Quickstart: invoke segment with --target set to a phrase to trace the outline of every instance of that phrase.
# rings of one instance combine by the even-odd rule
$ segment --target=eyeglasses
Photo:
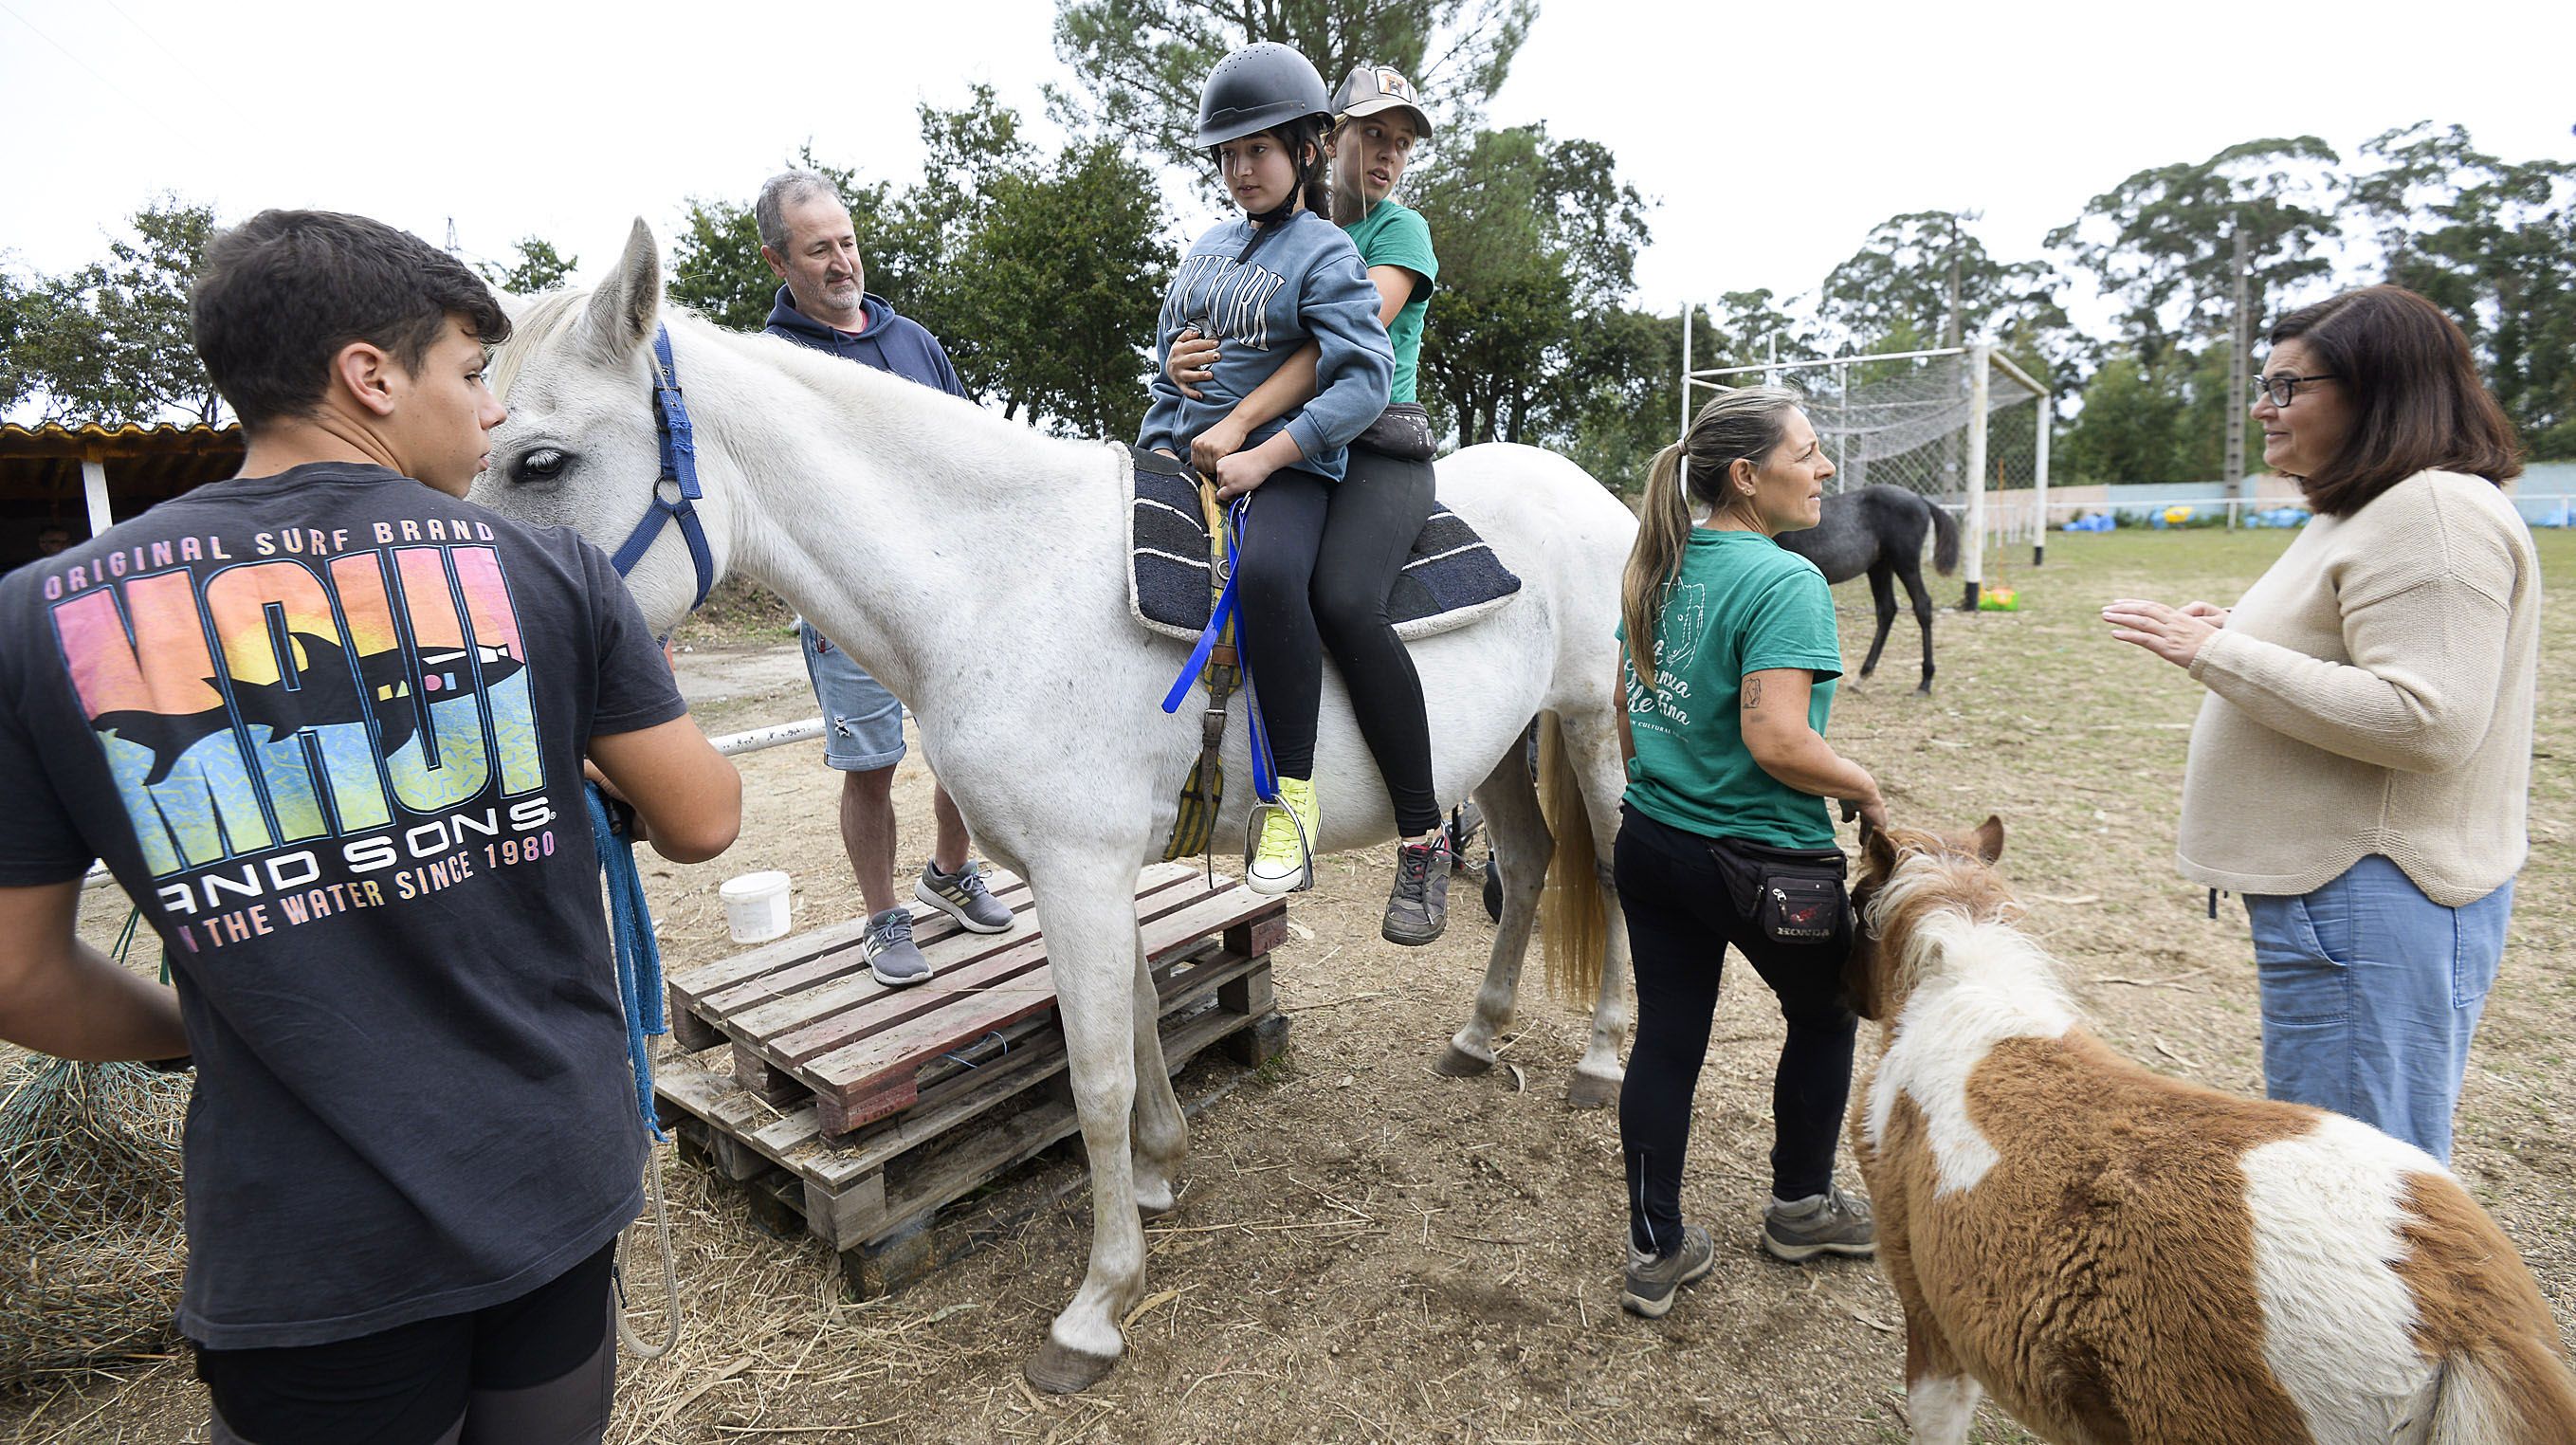
[[[2249,405],[2259,405],[2267,396],[2276,407],[2289,407],[2297,394],[2299,384],[2336,379],[2332,374],[2257,376],[2251,379],[2249,394]]]

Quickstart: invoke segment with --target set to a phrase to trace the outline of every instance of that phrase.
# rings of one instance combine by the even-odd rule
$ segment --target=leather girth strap
[[[1166,861],[1201,855],[1213,877],[1212,838],[1224,791],[1222,755],[1230,697],[1241,684],[1242,672],[1235,637],[1236,617],[1227,615],[1199,675],[1207,695],[1202,718],[1201,750],[1180,791],[1178,812],[1163,856]],[[1226,538],[1229,519],[1209,480],[1201,477],[1199,495],[1208,530],[1211,556],[1210,577],[1212,608],[1224,592],[1230,571]]]

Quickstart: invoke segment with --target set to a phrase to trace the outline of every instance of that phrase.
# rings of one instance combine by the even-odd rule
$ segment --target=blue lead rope
[[[1200,681],[1211,654],[1237,610],[1240,544],[1248,525],[1251,494],[1246,494],[1231,503],[1232,524],[1226,537],[1227,567],[1224,584],[1189,658],[1161,705],[1166,714],[1175,713]],[[1277,801],[1275,765],[1261,718],[1249,651],[1241,626],[1237,626],[1235,643],[1238,667],[1248,704],[1250,740],[1256,795],[1265,802]]]
[[[607,887],[612,946],[639,1109],[644,1125],[656,1141],[668,1142],[669,1136],[660,1128],[653,1100],[652,1069],[645,1038],[667,1034],[660,958],[630,838],[615,828],[598,785],[584,788],[598,856]]]

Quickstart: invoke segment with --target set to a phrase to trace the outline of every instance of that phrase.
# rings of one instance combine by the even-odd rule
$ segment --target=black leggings
[[[1254,494],[1237,575],[1241,624],[1261,715],[1282,776],[1312,779],[1325,646],[1343,676],[1359,728],[1385,780],[1398,826],[1406,837],[1431,832],[1443,822],[1432,789],[1429,739],[1422,692],[1412,660],[1394,631],[1387,607],[1391,589],[1433,503],[1433,467],[1353,447],[1347,477],[1337,485],[1299,468],[1275,471]]]
[[[1708,1044],[1726,946],[1735,946],[1774,992],[1788,1028],[1773,1080],[1772,1193],[1788,1201],[1826,1192],[1849,1091],[1857,1020],[1844,1001],[1841,972],[1850,945],[1847,935],[1819,944],[1786,945],[1772,941],[1738,911],[1706,838],[1668,826],[1628,807],[1615,843],[1614,877],[1630,937],[1637,1002],[1635,1038],[1621,1094],[1620,1123],[1631,1208],[1632,1245],[1654,1254],[1670,1253],[1681,1241],[1680,1186],[1696,1085]]]

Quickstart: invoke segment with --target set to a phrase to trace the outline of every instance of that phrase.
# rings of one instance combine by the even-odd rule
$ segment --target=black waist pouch
[[[1402,461],[1425,463],[1433,461],[1436,443],[1426,408],[1414,403],[1392,403],[1351,443]]]
[[[1769,940],[1786,945],[1818,945],[1849,937],[1851,919],[1846,884],[1848,860],[1838,848],[1815,850],[1781,848],[1740,839],[1710,839],[1708,846],[1738,915],[1751,921]]]

